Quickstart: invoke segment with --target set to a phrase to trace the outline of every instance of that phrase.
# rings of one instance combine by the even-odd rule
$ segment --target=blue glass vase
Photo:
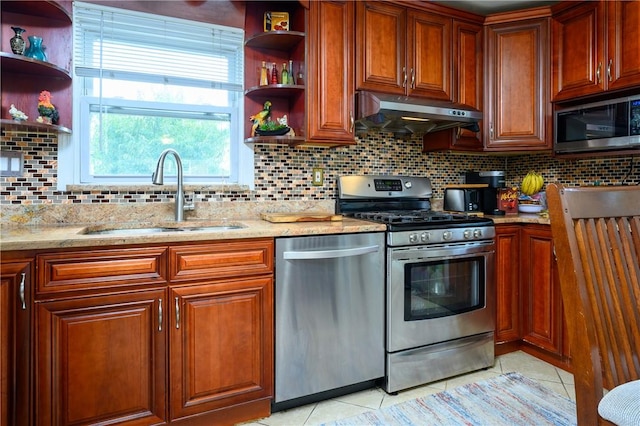
[[[44,51],[45,47],[42,44],[43,38],[36,36],[29,36],[28,39],[30,44],[26,51],[25,50],[24,56],[28,57],[42,61],[47,61],[46,55]]]

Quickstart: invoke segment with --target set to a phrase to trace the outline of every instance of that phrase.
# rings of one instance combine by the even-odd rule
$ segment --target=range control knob
[[[453,238],[453,234],[452,231],[444,231],[442,234],[442,239],[445,241],[451,240]]]
[[[430,239],[430,234],[427,232],[422,232],[420,235],[420,241],[424,243],[429,241]]]
[[[474,229],[473,232],[473,237],[476,238],[482,238],[483,234],[481,229]]]
[[[418,234],[414,233],[413,233],[409,235],[409,242],[412,243],[417,243],[419,240]]]
[[[409,189],[410,187],[411,189],[412,185],[411,181],[406,181],[404,184],[405,187]]]
[[[474,231],[468,229],[463,231],[463,236],[465,239],[470,239],[474,238]]]

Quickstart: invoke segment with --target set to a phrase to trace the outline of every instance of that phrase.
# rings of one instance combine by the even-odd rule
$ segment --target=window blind
[[[74,35],[75,71],[77,76],[106,78],[238,91],[242,91],[244,66],[243,49],[244,32],[240,29],[209,24],[78,2],[74,2]]]

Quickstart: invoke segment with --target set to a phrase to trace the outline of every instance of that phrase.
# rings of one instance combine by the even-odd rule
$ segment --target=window
[[[68,183],[114,184],[149,183],[158,158],[164,149],[173,148],[181,155],[186,182],[199,183],[234,182],[249,183],[253,173],[252,151],[241,143],[243,130],[243,30],[218,25],[195,22],[84,3],[74,2],[74,156],[73,177],[61,173],[62,179]],[[176,175],[174,162],[167,162],[165,173]]]

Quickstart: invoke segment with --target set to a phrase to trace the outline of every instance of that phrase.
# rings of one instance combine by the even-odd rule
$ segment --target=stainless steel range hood
[[[458,127],[464,127],[475,131],[479,130],[477,122],[482,119],[482,113],[472,108],[459,104],[394,95],[383,94],[366,91],[359,91],[356,95],[356,124],[358,130],[377,129],[387,132],[392,132],[396,135],[420,135],[431,132]]]

